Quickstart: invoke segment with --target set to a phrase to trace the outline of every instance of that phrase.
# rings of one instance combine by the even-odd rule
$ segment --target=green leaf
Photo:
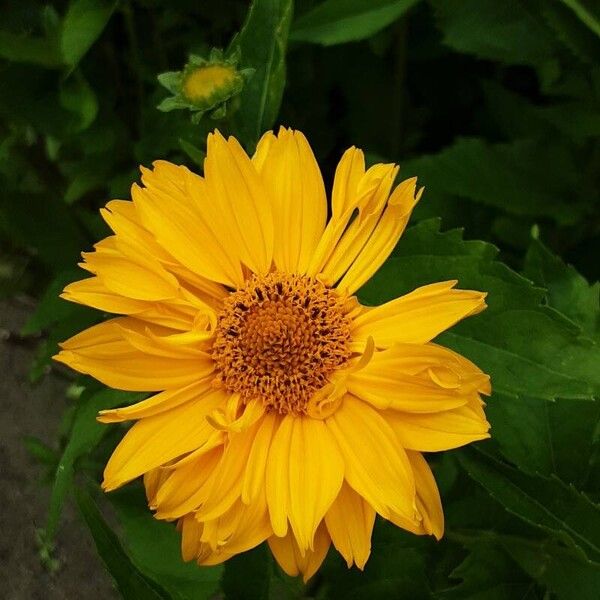
[[[0,193],[0,222],[4,221],[18,244],[34,253],[40,261],[54,270],[71,267],[76,263],[81,251],[87,244],[86,240],[73,216],[62,201],[56,198],[56,192],[49,194],[24,194],[3,189]]]
[[[53,40],[49,38],[41,38],[19,35],[5,31],[0,31],[0,57],[9,61],[30,63],[39,65],[44,67],[55,68],[62,66],[61,56]]]
[[[293,24],[290,36],[290,40],[316,43],[326,45],[340,44],[363,39],[370,37],[404,15],[411,8],[420,0],[372,0],[367,3],[362,0],[326,0],[297,19]]]
[[[100,556],[114,580],[123,598],[129,600],[140,600],[165,599],[169,598],[168,594],[141,574],[135,567],[112,530],[103,517],[90,495],[82,490],[77,490],[76,496],[79,509],[93,537],[98,552]]]
[[[499,538],[501,544],[514,560],[533,578],[556,594],[559,600],[596,600],[600,589],[600,565],[582,560],[569,549],[559,544],[554,540],[547,540],[541,543],[511,536],[503,536]]]
[[[240,32],[232,42],[229,52],[241,51],[241,65],[245,68],[254,68],[254,74],[245,85],[239,97],[240,104],[234,118],[238,135],[243,141],[249,150],[253,149],[262,133],[272,127],[278,114],[284,90],[286,74],[285,57],[289,30],[293,9],[293,0],[253,0],[245,22]]]
[[[73,309],[77,309],[78,305],[62,300],[59,295],[66,285],[81,278],[81,271],[77,269],[71,269],[58,274],[48,286],[38,303],[37,307],[21,330],[21,335],[30,335],[40,333],[54,324],[62,320],[70,318],[73,313]]]
[[[556,37],[572,54],[580,60],[591,65],[596,65],[600,59],[600,40],[597,33],[593,32],[591,28],[586,28],[584,21],[577,18],[576,13],[568,8],[565,4],[577,4],[576,0],[563,0],[562,4],[558,2],[545,2],[541,0],[537,0],[540,12],[548,26],[553,30]],[[594,24],[600,29],[600,24],[597,20]],[[592,13],[587,13],[590,17]],[[593,24],[591,20],[587,22]]]
[[[560,0],[565,6],[569,7],[580,20],[592,31],[600,38],[600,17],[598,14],[594,14],[592,10],[587,8],[584,2],[580,2],[579,0]]]
[[[556,311],[542,305],[544,291],[533,286],[530,282],[495,259],[497,251],[492,245],[478,241],[463,241],[460,230],[439,233],[439,221],[431,220],[420,223],[406,232],[394,254],[359,292],[359,297],[368,304],[380,304],[410,291],[418,286],[438,281],[458,279],[460,288],[488,291],[488,308],[481,314],[468,318],[439,337],[438,341],[468,357],[491,375],[492,386],[495,391],[516,397],[520,395],[549,400],[557,398],[591,399],[600,394],[600,350],[597,344],[582,335],[572,323]]]
[[[484,81],[483,86],[487,106],[492,118],[505,134],[513,138],[536,137],[546,139],[554,139],[557,133],[579,142],[600,136],[600,115],[592,101],[577,100],[548,103],[542,106],[534,105],[525,97],[509,91],[494,81]]]
[[[440,600],[512,600],[516,598],[523,600],[533,600],[537,597],[532,592],[531,578],[526,575],[503,549],[496,547],[484,542],[476,542],[470,545],[471,554],[450,574],[450,579],[461,580],[458,585],[441,591],[435,595]]]
[[[433,7],[437,23],[444,35],[443,42],[458,52],[473,54],[479,57],[514,64],[539,65],[548,61],[557,51],[557,45],[554,37],[534,8],[521,1],[504,2],[497,0],[428,0]]]
[[[429,195],[435,197],[449,195],[468,199],[513,215],[528,217],[549,217],[561,224],[571,224],[579,220],[588,209],[586,204],[574,198],[573,192],[579,181],[579,171],[567,149],[562,145],[525,140],[502,144],[491,144],[479,138],[459,138],[453,145],[434,155],[426,156],[403,162],[403,175],[417,174],[421,183],[425,186]]]
[[[82,75],[77,72],[77,75],[70,78],[62,84],[60,91],[60,105],[75,115],[75,119],[72,126],[74,132],[79,132],[89,127],[95,119],[98,112],[98,101],[94,92]]]
[[[173,600],[207,600],[214,597],[218,589],[223,570],[222,564],[212,567],[199,567],[194,562],[186,563],[182,560],[180,547],[181,537],[173,524],[157,520],[153,518],[141,489],[131,485],[107,496],[115,509],[119,521],[123,527],[124,539],[123,543],[131,560],[139,571],[165,589]]]
[[[533,240],[525,258],[524,274],[536,284],[547,289],[547,304],[569,318],[582,329],[585,334],[596,340],[600,341],[600,282],[591,285],[571,266],[564,263],[561,258],[553,254],[539,240]]]
[[[273,575],[273,559],[267,545],[263,543],[258,547],[248,552],[234,556],[225,563],[221,587],[227,600],[268,600],[270,596],[270,586]]]
[[[578,549],[582,556],[594,561],[600,560],[600,508],[572,486],[567,486],[558,479],[527,475],[477,450],[471,448],[460,452],[460,462],[470,476],[481,485],[507,510],[530,524],[554,535],[574,548]]]
[[[81,395],[67,444],[60,459],[56,472],[51,495],[48,518],[45,533],[45,537],[48,544],[52,542],[57,530],[65,498],[72,485],[75,463],[79,458],[93,450],[107,431],[106,425],[101,424],[95,420],[99,410],[111,408],[119,405],[137,402],[143,398],[144,394],[106,389],[94,392],[88,389]]]
[[[179,144],[182,149],[194,163],[198,165],[203,169],[204,162],[206,155],[205,151],[197,147],[190,142],[182,138],[179,138]]]
[[[378,520],[373,533],[371,554],[363,573],[356,568],[348,569],[346,563],[332,550],[323,570],[325,592],[324,597],[333,600],[340,598],[347,600],[387,600],[391,598],[402,600],[426,599],[431,597],[430,587],[426,571],[426,551],[432,543],[430,539],[418,538],[382,520]]]
[[[492,436],[505,457],[521,469],[531,474],[538,473],[547,476],[555,475],[566,482],[575,484],[579,489],[585,489],[592,484],[594,465],[597,461],[596,452],[600,442],[598,428],[600,421],[600,402],[582,402],[574,405],[572,401],[559,399],[553,402],[522,396],[517,398],[509,395],[496,394],[485,410],[492,425]]]
[[[61,41],[61,51],[64,62],[72,68],[76,66],[84,55],[99,37],[109,20],[117,2],[105,0],[71,0],[63,22]]]

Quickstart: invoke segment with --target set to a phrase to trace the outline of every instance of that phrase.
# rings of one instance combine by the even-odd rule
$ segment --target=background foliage
[[[79,254],[107,233],[96,210],[110,198],[126,198],[140,165],[161,157],[201,169],[206,133],[214,127],[239,136],[250,151],[261,132],[280,122],[303,130],[311,141],[329,184],[340,153],[352,143],[365,149],[369,159],[400,162],[403,176],[418,175],[427,192],[395,254],[359,294],[364,302],[383,302],[424,283],[457,278],[462,287],[489,291],[489,309],[443,335],[441,342],[465,354],[492,375],[494,394],[488,403],[493,439],[460,451],[428,456],[443,494],[448,532],[440,543],[406,534],[379,521],[366,573],[348,570],[334,551],[307,588],[282,574],[263,547],[238,557],[221,567],[198,569],[179,560],[178,537],[172,526],[152,520],[138,488],[101,497],[94,482],[121,432],[95,423],[97,409],[135,401],[139,395],[107,390],[82,377],[70,382],[71,402],[55,449],[30,438],[28,447],[47,469],[53,493],[40,553],[50,567],[63,503],[72,492],[117,587],[125,598],[301,598],[523,598],[596,599],[600,593],[600,323],[598,274],[600,146],[600,10],[592,0],[297,0],[267,0],[241,1],[73,0],[46,4],[25,0],[5,7],[0,32],[0,294],[30,294],[41,300],[21,335],[42,337],[38,355],[30,371],[34,383],[46,374],[58,341],[103,317],[94,311],[56,299],[64,284],[81,276],[74,270]],[[181,69],[190,53],[207,56],[211,47],[241,49],[241,66],[255,72],[223,119],[192,124],[188,111],[159,112],[155,108],[167,95],[156,79],[161,72]],[[110,512],[120,523],[114,531],[104,519]]]

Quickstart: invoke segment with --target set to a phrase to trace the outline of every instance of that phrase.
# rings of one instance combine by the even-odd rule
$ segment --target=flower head
[[[421,193],[414,178],[393,187],[398,168],[388,163],[365,168],[363,153],[352,147],[343,155],[335,174],[330,213],[321,174],[306,139],[300,132],[283,129],[264,135],[251,159],[233,138],[226,140],[217,132],[209,136],[204,178],[163,160],[142,171],[142,186],[132,186],[133,201],[112,200],[101,213],[115,234],[100,242],[81,264],[94,276],[66,286],[64,298],[120,315],[66,340],[57,359],[115,388],[158,393],[135,405],[101,412],[99,419],[106,423],[135,420],[105,467],[103,487],[107,492],[143,475],[149,504],[157,519],[176,520],[181,533],[183,558],[205,565],[215,564],[266,541],[285,572],[309,577],[318,569],[332,543],[349,564],[363,568],[368,558],[375,514],[417,534],[443,535],[443,514],[436,483],[422,452],[446,450],[489,436],[480,394],[490,394],[489,378],[467,359],[432,342],[439,333],[485,308],[484,293],[455,289],[456,281],[433,283],[378,307],[361,306],[354,295],[387,258],[397,242]]]
[[[206,111],[210,111],[211,117],[215,119],[224,117],[227,111],[227,106],[233,97],[240,93],[245,83],[254,73],[253,69],[239,69],[238,65],[240,58],[239,48],[225,56],[220,49],[212,49],[208,59],[195,55],[191,55],[183,70],[162,73],[158,77],[159,82],[172,94],[161,102],[158,109],[166,112],[178,109],[188,109],[193,112],[193,121],[198,122]]]

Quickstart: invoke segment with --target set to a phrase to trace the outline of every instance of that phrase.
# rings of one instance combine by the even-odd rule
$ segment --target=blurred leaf
[[[36,309],[26,323],[21,331],[22,335],[33,335],[48,331],[47,337],[41,341],[36,352],[29,374],[30,381],[35,382],[49,370],[53,355],[58,351],[58,344],[99,321],[99,313],[88,307],[63,300],[59,296],[66,284],[81,278],[81,272],[76,270],[69,270],[58,274],[48,287],[40,300]]]
[[[58,459],[56,451],[51,448],[39,439],[32,436],[26,436],[24,439],[24,445],[29,454],[40,463],[49,466],[56,466]]]
[[[465,355],[491,376],[493,390],[501,393],[516,396],[524,395],[549,400],[559,397],[582,399],[591,399],[600,394],[600,372],[597,368],[600,358],[598,345],[581,335],[568,319],[541,304],[544,292],[494,258],[498,252],[492,245],[478,241],[463,241],[460,230],[439,233],[439,221],[433,220],[420,223],[406,232],[394,254],[359,292],[359,297],[368,304],[379,304],[399,296],[423,284],[458,278],[460,288],[487,291],[488,308],[481,314],[470,317],[437,338],[439,342]]]
[[[77,132],[85,129],[90,126],[95,119],[98,111],[98,102],[94,92],[82,75],[73,76],[63,83],[60,90],[60,103],[63,107],[76,115],[76,121],[73,125],[73,129]]]
[[[573,190],[577,188],[579,170],[565,147],[528,140],[520,140],[505,144],[490,144],[479,138],[460,138],[451,146],[434,155],[420,157],[403,163],[404,174],[418,174],[420,182],[425,185],[430,195],[449,194],[467,199],[519,216],[549,217],[562,224],[572,223],[580,219],[587,209],[586,205],[573,197]]]
[[[74,471],[74,466],[77,459],[91,451],[98,443],[107,430],[106,426],[96,421],[96,417],[99,410],[111,408],[123,404],[133,403],[142,399],[145,394],[124,392],[115,390],[105,389],[100,391],[86,390],[81,396],[69,436],[67,444],[64,449],[56,471],[50,502],[49,512],[45,532],[45,537],[48,544],[52,542],[57,530],[65,498],[71,487]]]
[[[293,8],[293,0],[253,0],[245,22],[240,32],[232,42],[230,51],[238,48],[241,53],[241,67],[255,69],[254,74],[245,85],[239,97],[240,105],[234,116],[238,134],[249,150],[252,151],[261,134],[273,126],[278,114],[285,84],[286,70],[285,59],[288,35]]]
[[[584,333],[600,342],[600,282],[591,285],[571,266],[564,263],[558,256],[554,255],[538,240],[533,240],[525,258],[524,274],[536,284],[547,289],[548,293],[547,298],[548,304],[569,318],[582,329]]]
[[[217,593],[223,570],[223,565],[199,568],[194,562],[186,563],[182,560],[180,547],[181,537],[173,524],[154,519],[147,505],[145,497],[138,487],[129,486],[111,494],[108,497],[116,512],[124,531],[124,545],[133,564],[146,576],[165,589],[172,600],[207,600]]]
[[[471,448],[460,452],[460,462],[470,476],[487,490],[507,510],[530,524],[554,535],[580,552],[590,560],[596,561],[600,560],[600,508],[573,487],[563,483],[557,478],[548,478],[528,475],[504,464],[480,451]]]
[[[67,284],[82,278],[81,277],[81,271],[77,269],[73,269],[59,273],[46,289],[35,310],[21,330],[21,335],[30,335],[39,333],[61,320],[65,320],[71,316],[73,308],[78,306],[60,298],[59,295]]]
[[[594,14],[592,10],[588,9],[584,1],[576,0],[560,0],[565,6],[569,7],[582,22],[600,38],[600,17],[598,14]]]
[[[169,595],[165,591],[142,575],[135,567],[122,547],[117,537],[104,519],[98,508],[89,494],[82,490],[77,490],[76,495],[78,505],[81,513],[93,537],[98,553],[112,576],[122,597],[128,600],[139,600],[168,599]]]
[[[455,50],[484,58],[512,64],[521,64],[538,65],[546,62],[556,54],[556,43],[554,37],[537,14],[525,1],[515,0],[508,2],[500,0],[428,0],[434,9],[436,20],[444,35],[443,42]]]
[[[483,85],[487,106],[491,116],[508,136],[520,138],[537,136],[552,139],[557,132],[577,142],[595,138],[600,136],[600,114],[594,104],[593,99],[554,102],[539,106],[534,104],[527,98],[506,89],[494,81],[484,81]]]
[[[372,0],[368,3],[361,0],[326,0],[295,20],[290,35],[290,40],[317,43],[325,45],[339,44],[368,38],[398,19],[420,0]]]
[[[32,63],[45,67],[56,68],[61,66],[62,62],[60,54],[53,40],[48,38],[34,37],[14,34],[7,31],[0,31],[0,57],[7,60],[18,62]]]
[[[61,51],[64,62],[73,69],[100,35],[108,22],[116,5],[116,1],[106,0],[71,0],[63,22],[61,41]]]
[[[206,152],[197,147],[193,144],[182,138],[180,138],[179,141],[181,147],[193,162],[203,168],[204,162],[206,156]]]
[[[271,596],[270,591],[273,574],[273,560],[268,545],[264,543],[252,550],[235,556],[225,562],[221,586],[227,600],[269,600]]]
[[[554,30],[557,39],[578,59],[589,64],[597,64],[600,59],[600,40],[598,36],[600,29],[600,23],[594,19],[590,12],[585,11],[586,16],[590,17],[586,23],[583,19],[579,19],[576,12],[565,5],[570,4],[572,9],[576,4],[583,8],[576,0],[562,0],[558,2],[547,2],[543,0],[537,0],[540,12],[550,28]],[[597,32],[593,32],[593,27],[597,27]],[[586,25],[593,25],[587,29]],[[583,16],[584,12],[578,12]]]
[[[5,221],[16,241],[19,245],[32,251],[42,263],[55,270],[74,266],[81,251],[87,244],[85,239],[72,213],[68,211],[64,203],[57,199],[55,190],[50,194],[18,194],[5,189],[0,191],[0,221]]]

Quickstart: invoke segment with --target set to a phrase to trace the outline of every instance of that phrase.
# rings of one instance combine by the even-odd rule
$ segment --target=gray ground
[[[33,389],[27,381],[27,373],[36,344],[25,344],[11,336],[11,332],[18,332],[31,310],[23,302],[0,302],[0,598],[15,600],[111,599],[116,597],[110,579],[99,560],[89,534],[73,507],[69,506],[65,512],[56,543],[55,557],[60,561],[60,569],[51,575],[40,563],[34,530],[44,525],[50,488],[39,483],[41,470],[25,450],[22,441],[24,436],[33,435],[53,445],[61,414],[65,406],[63,382],[51,375],[47,376]]]

